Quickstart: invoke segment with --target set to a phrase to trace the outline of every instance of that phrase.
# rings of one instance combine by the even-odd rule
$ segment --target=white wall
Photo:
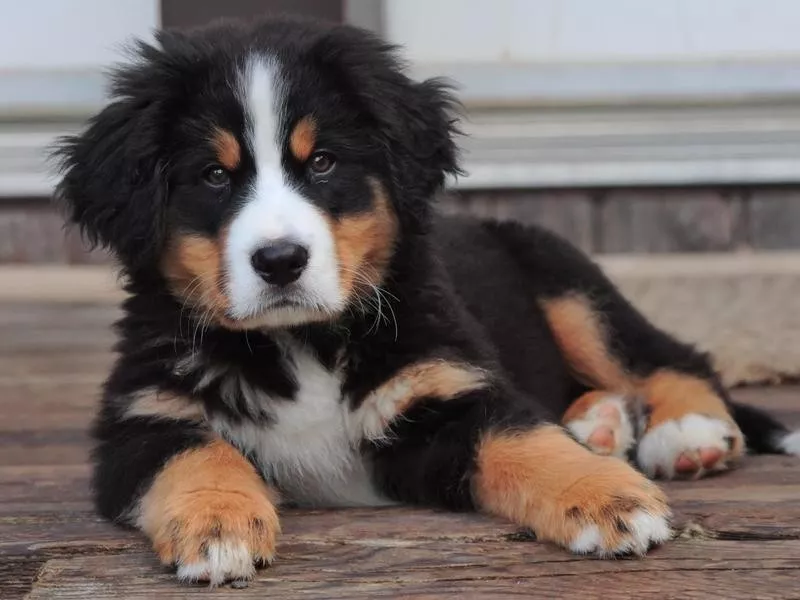
[[[404,46],[416,78],[444,75],[454,80],[470,114],[463,124],[464,167],[470,175],[459,179],[458,186],[475,188],[516,187],[786,183],[800,180],[800,0],[383,0],[383,33],[392,41]]]
[[[718,59],[779,59],[800,57],[800,0],[385,0],[385,32],[391,40],[405,45],[410,58],[418,62],[591,62],[672,61],[689,62]]]
[[[134,36],[149,36],[151,31],[159,22],[159,0],[3,0],[0,10],[0,70],[74,70],[91,69],[107,65],[118,58],[121,45]]]
[[[119,60],[124,45],[134,37],[150,37],[160,18],[160,0],[0,0],[0,201],[3,196],[17,197],[46,195],[50,193],[53,181],[45,159],[48,146],[59,136],[73,131],[105,101],[106,82],[102,76],[102,69]]]

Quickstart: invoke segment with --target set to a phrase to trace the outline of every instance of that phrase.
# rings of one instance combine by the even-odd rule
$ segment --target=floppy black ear
[[[454,138],[458,134],[457,121],[460,106],[452,93],[452,87],[439,78],[416,83],[406,76],[404,66],[397,57],[396,48],[364,30],[341,25],[333,29],[318,42],[314,49],[316,56],[347,90],[376,121],[392,172],[392,177],[397,197],[408,200],[410,206],[404,207],[404,212],[418,212],[422,220],[427,213],[427,200],[444,184],[446,174],[459,174],[458,151]]]
[[[166,181],[159,159],[159,106],[146,86],[135,89],[144,67],[140,65],[117,72],[113,89],[115,100],[90,120],[82,134],[62,138],[53,152],[53,159],[57,162],[62,178],[56,190],[56,201],[63,206],[69,223],[78,225],[85,237],[93,246],[100,245],[113,251],[128,270],[135,270],[157,255],[162,236],[161,225],[166,192]]]
[[[399,161],[397,174],[405,189],[416,188],[418,194],[427,197],[443,185],[446,174],[460,174],[458,163],[458,148],[453,137],[458,134],[456,113],[458,104],[452,93],[452,86],[441,79],[431,79],[418,83],[402,76],[405,80],[395,90],[391,90],[389,98],[394,107],[388,110],[381,103],[375,108],[395,147],[408,162]]]

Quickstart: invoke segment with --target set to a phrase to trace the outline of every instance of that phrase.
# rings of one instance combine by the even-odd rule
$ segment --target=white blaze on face
[[[344,300],[340,292],[335,242],[327,221],[319,210],[292,185],[282,167],[285,143],[284,93],[279,65],[274,59],[254,55],[240,75],[240,99],[246,114],[248,147],[255,161],[255,178],[242,207],[231,222],[225,252],[225,262],[227,274],[226,292],[230,300],[230,316],[238,320],[246,321],[248,326],[285,326],[319,318],[319,312],[338,312],[343,308]],[[294,297],[304,300],[308,308],[288,307],[268,309],[269,305],[284,298],[281,291],[263,281],[252,268],[251,257],[256,249],[283,238],[305,245],[309,253],[309,262],[301,276],[292,286]]]

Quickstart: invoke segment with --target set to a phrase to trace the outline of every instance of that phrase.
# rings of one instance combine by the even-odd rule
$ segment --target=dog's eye
[[[317,175],[324,175],[330,173],[336,165],[336,158],[329,152],[320,151],[313,154],[308,161],[308,167],[312,174]]]
[[[203,172],[203,177],[206,183],[211,187],[218,188],[226,186],[229,182],[229,174],[225,169],[218,165],[212,165]]]

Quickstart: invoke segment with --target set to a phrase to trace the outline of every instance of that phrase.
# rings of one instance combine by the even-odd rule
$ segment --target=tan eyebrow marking
[[[230,131],[216,127],[212,139],[217,155],[217,159],[221,165],[231,172],[238,168],[241,158],[241,149],[239,143],[235,137]]]
[[[309,158],[315,147],[317,135],[317,126],[316,122],[312,116],[309,115],[302,118],[295,126],[290,136],[289,145],[291,151],[295,158],[300,162],[304,162]]]

